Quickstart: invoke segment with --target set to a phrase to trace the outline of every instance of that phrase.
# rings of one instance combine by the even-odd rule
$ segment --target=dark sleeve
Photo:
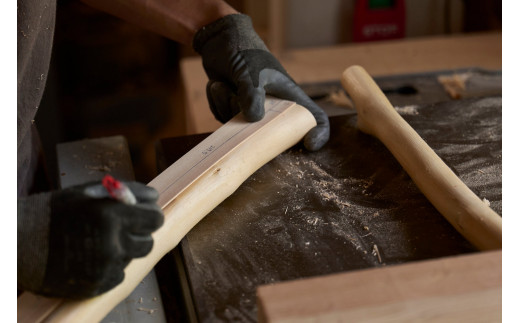
[[[17,147],[18,195],[22,196],[26,194],[22,188],[29,186],[26,182],[31,181],[35,166],[34,160],[36,151],[35,142],[35,136],[33,124],[45,87],[50,61],[54,32],[56,9],[56,0],[17,0],[17,7],[17,136]]]

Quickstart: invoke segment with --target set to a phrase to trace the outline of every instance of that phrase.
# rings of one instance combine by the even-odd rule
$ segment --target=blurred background
[[[156,176],[155,143],[161,138],[187,135],[182,80],[179,70],[181,60],[197,55],[191,49],[91,8],[78,1],[59,1],[53,53],[46,91],[36,121],[41,134],[51,179],[56,178],[55,144],[63,142],[123,134],[128,141],[137,181],[148,182]],[[502,3],[498,0],[375,0],[368,1],[344,0],[273,0],[265,1],[243,0],[229,1],[238,11],[251,15],[256,30],[276,56],[293,49],[341,45],[359,42],[382,41],[399,38],[406,38],[500,30],[502,23]],[[377,28],[366,27],[373,18],[371,10],[387,13],[376,18],[387,22]]]

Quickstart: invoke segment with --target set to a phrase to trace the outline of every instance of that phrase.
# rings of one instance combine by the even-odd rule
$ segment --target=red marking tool
[[[102,180],[102,184],[108,192],[111,198],[112,198],[126,204],[136,204],[136,199],[134,195],[130,189],[126,185],[107,174]]]

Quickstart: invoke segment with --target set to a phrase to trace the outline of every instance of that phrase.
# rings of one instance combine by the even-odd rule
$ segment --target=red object
[[[115,192],[116,192],[121,189],[121,182],[120,182],[111,176],[106,174],[102,180],[102,184],[108,192],[109,194],[112,198],[116,198],[116,196]]]
[[[107,174],[102,180],[102,184],[105,188],[109,194],[111,198],[127,204],[136,204],[136,198],[128,187],[122,183],[111,176]]]
[[[394,0],[392,6],[381,8],[370,8],[370,0],[357,0],[354,13],[353,40],[356,42],[361,42],[385,40],[393,39],[404,38],[405,34],[405,25],[406,15],[405,0]]]

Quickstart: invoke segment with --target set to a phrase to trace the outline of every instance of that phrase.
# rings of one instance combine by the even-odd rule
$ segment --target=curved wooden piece
[[[292,102],[268,98],[265,105],[266,113],[261,121],[254,123],[247,123],[240,114],[212,134],[148,184],[158,190],[160,197],[158,203],[163,209],[165,220],[163,226],[153,234],[154,247],[146,257],[134,259],[126,268],[124,281],[113,289],[99,296],[81,301],[64,301],[43,322],[97,322],[104,318],[106,314],[128,295],[164,255],[175,247],[180,241],[200,220],[237,189],[251,174],[282,152],[299,142],[310,129],[316,126],[316,121],[308,110]]]
[[[61,304],[64,302],[64,299],[56,298],[51,298],[38,295],[28,292],[23,292],[17,299],[17,322],[24,323],[40,323],[49,315]]]
[[[374,81],[361,66],[352,66],[343,72],[341,81],[343,86],[353,100],[358,114],[358,126],[360,130],[376,137],[387,147],[414,181],[417,186],[442,215],[467,239],[478,248],[484,250],[501,248],[502,226],[502,218],[488,206],[467,187],[414,130],[397,112]]]

